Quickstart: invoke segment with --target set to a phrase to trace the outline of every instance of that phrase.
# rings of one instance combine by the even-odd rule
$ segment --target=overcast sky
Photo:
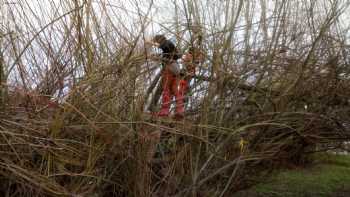
[[[159,24],[167,26],[167,22],[170,22],[174,20],[175,8],[173,1],[176,1],[179,7],[180,15],[184,15],[182,7],[185,0],[124,0],[106,0],[104,1],[93,1],[93,5],[96,15],[102,16],[101,21],[103,23],[103,10],[102,6],[105,6],[109,16],[117,23],[122,22],[126,24],[130,24],[140,19],[138,13],[138,8],[145,14],[152,1],[153,3],[151,14],[148,15],[153,21],[149,27],[148,31],[152,31],[156,32],[163,29]],[[29,19],[36,28],[39,28],[50,22],[61,15],[69,11],[68,4],[61,0],[0,0],[1,16],[1,23],[3,25],[8,17],[12,17],[12,13],[14,13],[15,19],[17,24],[21,23],[24,25],[28,25]],[[221,6],[226,6],[222,1],[216,1],[198,0],[195,2],[199,2],[199,7],[202,7],[203,16],[210,17],[210,15],[221,14],[217,12],[223,11]],[[350,9],[348,8],[340,19],[345,27],[350,25]],[[267,7],[270,12],[273,10],[274,0],[267,0]],[[257,6],[254,10],[258,20],[259,12],[259,1],[256,1]],[[10,5],[12,12],[7,11]],[[236,2],[232,0],[229,2]]]

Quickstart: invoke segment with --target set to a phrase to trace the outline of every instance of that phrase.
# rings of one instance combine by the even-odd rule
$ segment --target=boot
[[[174,118],[177,120],[180,120],[184,118],[184,104],[183,99],[179,99],[178,101],[177,99],[176,105],[176,109]]]
[[[162,99],[162,103],[160,111],[158,112],[157,116],[167,116],[169,115],[170,107],[170,103],[171,105],[170,100],[171,102],[170,91],[168,89],[164,89],[166,90],[163,90]]]

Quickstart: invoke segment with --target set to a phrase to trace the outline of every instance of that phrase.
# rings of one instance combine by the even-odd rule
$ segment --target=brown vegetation
[[[306,162],[310,153],[341,148],[343,142],[350,140],[349,103],[350,94],[349,67],[349,29],[342,19],[349,14],[347,1],[338,0],[326,1],[279,1],[273,4],[266,0],[256,1],[171,1],[172,21],[159,24],[167,35],[176,37],[179,49],[183,52],[193,45],[202,51],[205,60],[199,64],[188,100],[186,118],[182,121],[150,118],[144,110],[157,108],[159,93],[158,63],[149,59],[149,50],[143,44],[152,26],[157,23],[156,8],[163,9],[162,5],[152,1],[131,1],[130,5],[114,2],[103,1],[99,2],[75,0],[36,5],[35,9],[45,11],[45,5],[50,7],[44,18],[33,10],[35,6],[20,1],[16,4],[7,4],[6,23],[1,21],[0,38],[0,105],[0,193],[8,196],[226,196],[248,185],[280,165],[299,165]]]

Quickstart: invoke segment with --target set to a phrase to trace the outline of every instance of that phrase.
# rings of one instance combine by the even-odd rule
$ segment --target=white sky
[[[8,21],[15,20],[15,24],[21,29],[21,35],[27,41],[29,40],[46,25],[69,11],[72,7],[72,1],[54,0],[0,0],[0,31],[7,32],[7,24],[12,29],[16,28],[13,22],[6,23]],[[95,0],[92,5],[100,22],[103,31],[111,31],[115,32],[116,30],[129,31],[133,34],[137,33],[139,29],[140,20],[144,20],[144,18],[140,18],[137,12],[139,7],[141,12],[145,13],[152,0]],[[165,27],[169,27],[169,21],[174,21],[175,16],[174,1],[179,5],[179,14],[184,16],[184,12],[182,2],[187,2],[187,0],[153,0],[154,5],[149,16],[152,21],[146,30],[147,37],[159,32],[167,32]],[[222,30],[226,23],[224,12],[227,7],[236,6],[233,10],[237,9],[237,1],[226,1],[192,0],[191,2],[196,2],[201,12],[199,13],[204,23],[212,28],[207,32]],[[65,25],[71,21],[70,15],[69,15],[57,21],[40,34],[53,40],[53,44],[60,46],[60,43],[55,43],[57,39],[62,39],[65,29]],[[348,8],[340,18],[345,30],[350,26],[350,9]],[[259,0],[251,0],[257,3],[253,12],[257,21],[260,16]],[[269,12],[267,18],[273,11],[276,0],[266,0]],[[240,42],[245,31],[239,31],[235,36],[235,42]],[[107,23],[107,18],[103,9],[104,4],[111,20]],[[244,25],[244,15],[238,23],[238,25]],[[116,25],[116,29],[111,29],[111,24]],[[184,17],[182,17],[181,25],[185,23]],[[299,0],[295,0],[291,3],[302,2]],[[301,18],[300,23],[307,22]],[[321,7],[322,1],[317,1]],[[9,7],[13,13],[13,20]],[[32,44],[32,47],[41,48]],[[43,60],[45,64],[51,63]],[[348,39],[350,39],[349,31],[348,33]],[[70,9],[67,3],[71,4]],[[25,54],[30,58],[30,54]],[[341,1],[350,3],[346,0]],[[230,17],[226,18],[230,21]]]
[[[29,19],[38,29],[69,10],[68,9],[62,0],[0,0],[1,16],[0,22],[4,25],[7,17],[11,17],[7,9],[9,4],[15,13],[17,23],[22,21],[22,23],[27,25]],[[138,6],[145,13],[151,2],[151,0],[97,0],[92,2],[97,15],[102,13],[101,5],[105,5],[109,14],[115,23],[122,22],[126,24],[138,20],[139,18],[137,11]],[[165,22],[173,21],[175,12],[174,7],[174,1],[180,6],[180,14],[183,15],[182,2],[186,2],[186,0],[152,0],[154,5],[151,13],[149,16],[153,19],[154,23],[152,23],[149,30],[156,32],[163,28],[158,24],[169,25]],[[220,14],[224,17],[220,11],[224,11],[225,1],[218,1],[196,0],[196,1],[203,11],[202,16],[210,17],[212,15],[216,14],[216,15]],[[350,9],[348,8],[340,19],[345,27],[350,25]],[[274,0],[267,0],[267,7],[272,12],[273,10]],[[259,7],[256,5],[255,13],[259,18]],[[254,0],[258,5],[259,1]],[[300,0],[295,0],[292,2],[296,2]],[[206,22],[214,22],[209,20]]]
[[[149,6],[153,1],[151,12],[148,16],[152,21],[145,31],[146,37],[150,37],[155,34],[161,32],[168,32],[166,28],[170,26],[169,22],[174,21],[175,17],[175,6],[174,1],[179,7],[179,13],[182,17],[180,23],[185,26],[186,21],[184,17],[183,3],[188,0],[103,0],[97,1],[97,0],[92,3],[96,15],[99,19],[99,23],[104,31],[113,31],[121,29],[124,31],[130,31],[130,34],[136,34],[140,29],[140,21],[145,19],[140,17],[137,9],[139,8],[142,14],[146,13]],[[73,5],[70,2],[70,7],[67,7],[69,1],[55,0],[0,0],[1,15],[0,22],[0,27],[5,33],[7,29],[6,25],[9,25],[11,29],[17,28],[11,22],[7,23],[7,21],[15,20],[16,25],[22,26],[22,36],[28,36],[27,40],[46,25],[71,10]],[[212,29],[207,32],[216,31],[220,31],[225,25],[227,20],[225,20],[227,16],[223,14],[227,6],[235,5],[237,10],[237,1],[230,0],[226,1],[193,0],[192,2],[196,2],[200,10],[200,14],[202,19],[201,23],[207,25]],[[61,20],[56,21],[53,25],[48,28],[46,32],[50,31],[56,39],[65,34],[59,32],[72,18],[68,15]],[[346,30],[350,27],[350,8],[348,8],[340,18],[340,22],[344,25],[343,29]],[[255,16],[255,22],[259,20],[260,15],[259,0],[251,0],[256,3],[253,12]],[[272,13],[275,5],[274,0],[266,0],[267,6],[269,12],[267,18]],[[244,31],[238,31],[235,38],[239,42],[245,33]],[[238,22],[237,26],[245,24],[243,14]],[[117,29],[111,29],[112,23]],[[316,1],[319,2],[319,6],[324,6],[320,1]],[[306,23],[301,17],[300,22]],[[350,40],[350,34],[348,31],[347,36]],[[174,36],[168,33],[174,41]],[[297,2],[300,0],[288,1],[291,2]],[[10,6],[12,13],[8,10]],[[107,18],[105,12],[109,13]],[[106,10],[102,9],[104,5]],[[345,2],[348,0],[340,0]],[[183,25],[182,29],[186,28]],[[11,18],[11,20],[6,19]]]

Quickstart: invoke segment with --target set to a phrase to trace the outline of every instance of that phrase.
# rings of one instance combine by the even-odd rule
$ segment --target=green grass
[[[314,166],[308,168],[282,171],[275,174],[270,179],[251,188],[250,191],[254,191],[254,196],[288,197],[317,196],[337,196],[340,191],[350,191],[350,156],[334,155],[318,155]]]

